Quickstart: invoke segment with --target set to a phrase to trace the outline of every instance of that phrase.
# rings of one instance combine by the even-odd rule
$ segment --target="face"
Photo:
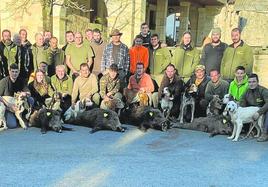
[[[66,39],[67,43],[72,43],[74,40],[74,34],[72,33],[67,33],[66,35]]]
[[[43,46],[44,42],[44,39],[42,35],[40,34],[41,35],[37,35],[35,39],[36,39],[36,45],[39,46]]]
[[[11,42],[11,33],[7,31],[5,32],[3,32],[2,37],[3,41],[9,43]]]
[[[205,73],[205,71],[200,69],[196,71],[195,72],[196,78],[201,79],[204,77]]]
[[[74,40],[76,45],[80,45],[82,43],[83,39],[82,35],[80,33],[76,33],[75,36]]]
[[[10,77],[12,80],[16,80],[17,79],[19,74],[19,70],[17,69],[10,69],[9,71]]]
[[[112,70],[109,70],[109,74],[110,78],[115,79],[117,75],[117,72]]]
[[[213,44],[214,43],[218,43],[220,39],[221,35],[218,33],[214,33],[211,35],[212,39]]]
[[[93,37],[94,41],[99,42],[100,42],[101,38],[101,34],[97,32],[93,32]]]
[[[186,45],[190,43],[191,41],[191,35],[187,33],[183,35],[183,41],[184,45]]]
[[[93,32],[92,31],[88,31],[87,33],[86,31],[86,36],[89,41],[92,40],[93,36]]]
[[[141,32],[144,34],[148,34],[149,30],[149,29],[148,25],[142,25],[141,28]]]
[[[165,72],[166,72],[167,77],[170,79],[172,79],[174,76],[176,71],[175,70],[172,66],[168,66]]]
[[[233,42],[234,43],[238,43],[240,40],[240,33],[237,31],[235,31],[231,33],[231,38]]]
[[[47,65],[43,63],[40,63],[39,65],[39,69],[44,72],[48,71],[47,70]]]
[[[238,70],[235,72],[235,76],[238,81],[244,80],[243,79],[245,75],[245,71],[243,70]]]
[[[121,35],[114,35],[116,36],[112,36],[112,42],[116,43],[119,42],[120,42]]]
[[[23,30],[20,32],[20,37],[22,42],[26,41],[27,39],[27,32]]]
[[[158,37],[152,37],[151,40],[151,44],[154,48],[155,47],[159,44],[159,40]]]
[[[258,82],[256,78],[256,77],[252,78],[249,78],[248,81],[249,85],[249,89],[254,89],[258,86]]]
[[[143,65],[137,65],[136,70],[137,75],[142,75],[144,71],[144,69]]]
[[[57,47],[58,40],[56,38],[52,38],[49,43],[50,43],[50,47],[53,49],[56,49]]]
[[[86,66],[82,66],[80,70],[81,77],[86,78],[89,76],[90,72],[89,73],[89,68]]]
[[[213,83],[217,83],[220,77],[220,74],[216,71],[211,71],[210,74],[211,80]]]
[[[56,68],[56,74],[59,79],[63,79],[65,75],[65,69],[60,67],[61,68],[57,67],[59,68]]]
[[[36,80],[39,84],[40,83],[44,80],[44,76],[43,72],[40,71],[36,73]]]
[[[143,42],[144,41],[140,38],[136,38],[135,41],[135,46],[141,46]]]
[[[49,39],[50,40],[52,36],[51,32],[45,32],[44,35],[44,39]]]

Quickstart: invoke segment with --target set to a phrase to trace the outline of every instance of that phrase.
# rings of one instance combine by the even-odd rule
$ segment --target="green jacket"
[[[220,79],[218,83],[218,84],[215,85],[212,81],[209,81],[206,88],[205,93],[205,99],[209,102],[213,99],[213,95],[218,95],[221,100],[224,96],[224,95],[228,93],[229,83],[227,81]]]
[[[247,75],[248,74],[252,73],[253,61],[253,52],[251,48],[246,44],[242,41],[241,40],[241,44],[236,48],[233,47],[233,44],[228,47],[225,51],[222,60],[221,65],[221,69],[220,71],[222,78],[227,80],[234,79],[235,75],[234,75],[236,67],[239,66],[244,66],[246,70]]]
[[[197,65],[199,64],[200,60],[200,53],[197,48],[192,48],[189,50],[185,50],[180,46],[181,47],[177,47],[173,52],[172,64],[174,64],[180,76],[188,80],[191,76],[193,73],[196,66]]]
[[[71,78],[67,75],[61,80],[60,81],[56,75],[53,75],[51,78],[51,83],[53,87],[57,92],[64,93],[71,95],[72,93],[73,86],[73,82]]]
[[[40,63],[40,62],[44,62],[48,63],[48,61],[47,48],[45,47],[37,47],[36,44],[34,44],[32,45],[33,61],[34,67],[34,71],[37,70]]]
[[[259,110],[258,112],[260,115],[265,114],[268,110],[268,90],[265,88],[261,86],[257,86],[254,90],[250,89],[247,90],[245,94],[241,97],[241,99],[239,103],[241,107],[253,106],[257,106],[261,108]]]
[[[154,50],[151,47],[149,51],[150,52],[149,59],[149,66],[150,74],[155,75],[163,74],[166,67],[170,62],[171,64],[171,55],[168,49],[169,48],[162,48],[160,47]]]
[[[58,48],[54,51],[53,52],[51,48],[49,48],[45,51],[47,52],[47,56],[48,72],[48,76],[51,76],[55,74],[55,67],[58,65],[62,65],[64,64],[65,56],[64,52],[63,50]]]
[[[243,80],[242,84],[238,85],[237,79],[235,78],[230,84],[229,90],[229,94],[237,101],[241,101],[240,100],[243,95],[248,89],[248,79],[247,75],[246,75]]]

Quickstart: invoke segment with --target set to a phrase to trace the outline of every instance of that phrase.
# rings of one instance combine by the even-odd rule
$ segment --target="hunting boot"
[[[266,129],[264,125],[262,128],[262,132],[261,136],[256,140],[259,142],[263,142],[268,141],[268,134]]]

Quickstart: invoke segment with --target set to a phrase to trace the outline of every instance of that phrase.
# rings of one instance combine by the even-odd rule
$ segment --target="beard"
[[[219,43],[220,41],[220,39],[214,40],[212,38],[212,43]]]

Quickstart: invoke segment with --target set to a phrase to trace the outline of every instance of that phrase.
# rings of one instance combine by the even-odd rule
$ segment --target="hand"
[[[110,97],[106,95],[103,100],[106,101],[112,100],[109,98]]]
[[[257,121],[260,115],[257,111],[252,117],[254,121]]]
[[[8,108],[9,108],[13,111],[16,112],[18,109],[16,105],[12,104],[13,105],[9,105]]]
[[[109,97],[112,95],[111,91],[110,93],[109,91],[106,95]]]

